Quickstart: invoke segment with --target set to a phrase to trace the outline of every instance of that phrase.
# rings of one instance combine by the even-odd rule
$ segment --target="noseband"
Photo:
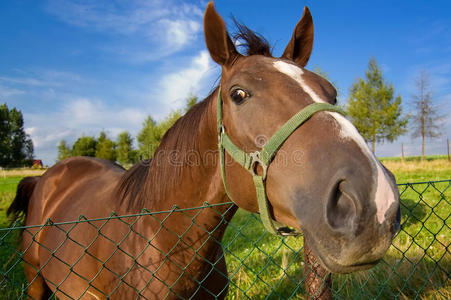
[[[265,143],[260,151],[256,151],[248,154],[237,147],[226,133],[223,123],[223,113],[221,92],[221,88],[219,88],[217,104],[217,114],[218,144],[220,155],[220,161],[221,173],[224,186],[227,195],[233,202],[226,183],[225,160],[225,151],[239,164],[251,173],[256,191],[260,215],[262,222],[267,230],[273,234],[286,236],[289,235],[297,235],[300,233],[274,220],[270,215],[269,202],[266,192],[266,181],[267,169],[281,146],[295,130],[310,118],[314,114],[321,111],[330,111],[344,114],[342,110],[336,106],[328,103],[314,103],[307,106],[298,112],[276,131],[272,137]],[[261,176],[257,172],[257,168],[259,164],[262,170]]]

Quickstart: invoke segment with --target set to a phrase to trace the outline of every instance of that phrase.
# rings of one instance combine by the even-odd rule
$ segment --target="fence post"
[[[447,150],[448,162],[449,162],[451,161],[450,154],[450,142],[448,137],[447,142]]]
[[[307,299],[322,300],[328,300],[332,299],[332,284],[331,275],[318,261],[309,247],[307,241],[304,236],[304,267],[306,276],[305,283],[305,287]]]

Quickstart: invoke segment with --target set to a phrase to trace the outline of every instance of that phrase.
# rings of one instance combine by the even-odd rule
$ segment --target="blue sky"
[[[220,70],[209,57],[203,40],[202,17],[207,1],[157,0],[153,1],[127,0],[110,1],[56,0],[41,1],[19,0],[0,2],[0,101],[19,109],[24,113],[26,130],[31,136],[35,145],[35,156],[44,160],[45,164],[53,164],[56,158],[56,145],[62,138],[71,143],[81,134],[96,135],[103,129],[113,138],[122,130],[128,130],[134,135],[138,132],[145,117],[149,114],[158,120],[174,109],[180,108],[189,94],[205,97],[214,86]],[[321,67],[341,89],[340,103],[346,102],[349,88],[356,78],[364,75],[370,57],[375,57],[382,68],[386,79],[394,84],[396,93],[403,97],[404,110],[409,112],[415,77],[422,68],[430,73],[434,101],[445,118],[442,138],[427,142],[427,154],[446,154],[446,138],[450,136],[451,90],[451,1],[356,1],[243,1],[217,0],[214,4],[230,26],[231,15],[266,37],[274,46],[274,55],[280,56],[305,5],[309,5],[315,24],[315,40],[313,52],[307,68]],[[401,142],[405,143],[406,155],[420,154],[420,139],[413,140],[407,135],[392,144],[377,145],[376,152],[379,156],[400,155]]]

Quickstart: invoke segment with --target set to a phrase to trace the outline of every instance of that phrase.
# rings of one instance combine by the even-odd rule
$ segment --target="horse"
[[[384,256],[399,225],[399,195],[394,177],[375,157],[358,131],[336,108],[337,92],[327,80],[305,68],[311,54],[313,42],[313,19],[306,6],[281,57],[274,57],[266,40],[243,25],[239,26],[239,35],[245,50],[239,51],[227,31],[224,21],[210,1],[204,13],[204,30],[206,45],[213,60],[221,66],[220,84],[208,97],[194,106],[167,131],[152,159],[146,163],[139,163],[127,170],[114,163],[95,158],[77,157],[58,162],[39,177],[24,178],[18,185],[17,194],[8,211],[15,219],[25,215],[25,225],[52,223],[60,225],[28,228],[21,241],[29,298],[42,299],[54,295],[60,299],[78,298],[93,299],[129,299],[142,297],[152,299],[224,299],[228,288],[227,269],[220,241],[225,229],[238,207],[265,216],[269,229],[282,234],[279,223],[303,234],[317,258],[330,272],[347,273],[371,268]],[[129,219],[103,218],[108,211],[114,211],[116,215],[129,215]],[[206,202],[216,207],[195,212],[187,208],[202,206]],[[135,214],[145,208],[151,212],[167,212],[146,217]],[[271,154],[266,148],[279,139]],[[77,225],[63,222],[79,218]],[[234,205],[219,205],[232,201]],[[186,211],[174,210],[174,205]]]

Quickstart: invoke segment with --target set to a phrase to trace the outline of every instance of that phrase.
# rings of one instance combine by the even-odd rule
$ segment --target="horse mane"
[[[121,205],[125,205],[129,211],[140,211],[151,203],[158,199],[164,199],[166,192],[176,188],[179,181],[180,183],[182,168],[186,167],[184,156],[174,157],[174,155],[182,155],[190,151],[195,153],[199,153],[199,134],[202,129],[199,125],[202,124],[203,118],[212,118],[216,117],[208,113],[215,89],[207,98],[193,106],[185,115],[178,119],[175,123],[164,135],[159,146],[156,150],[152,159],[147,161],[141,161],[136,164],[123,175],[117,187]]]
[[[148,161],[141,161],[136,164],[123,175],[117,187],[117,191],[120,199],[120,205],[125,205],[128,210],[138,212],[144,208],[151,208],[146,206],[160,199],[165,199],[166,193],[176,188],[181,179],[182,168],[193,169],[181,163],[174,163],[169,156],[173,153],[185,154],[189,151],[199,153],[198,137],[201,130],[199,126],[204,118],[215,118],[211,121],[216,124],[215,116],[208,112],[213,97],[212,96],[217,89],[216,87],[209,96],[194,106],[171,127],[163,137],[159,146],[156,150],[152,160]],[[257,55],[272,56],[272,50],[268,41],[263,37],[234,19],[237,32],[234,36],[234,41],[239,41],[238,46],[245,49],[244,54],[248,56],[253,55]]]

